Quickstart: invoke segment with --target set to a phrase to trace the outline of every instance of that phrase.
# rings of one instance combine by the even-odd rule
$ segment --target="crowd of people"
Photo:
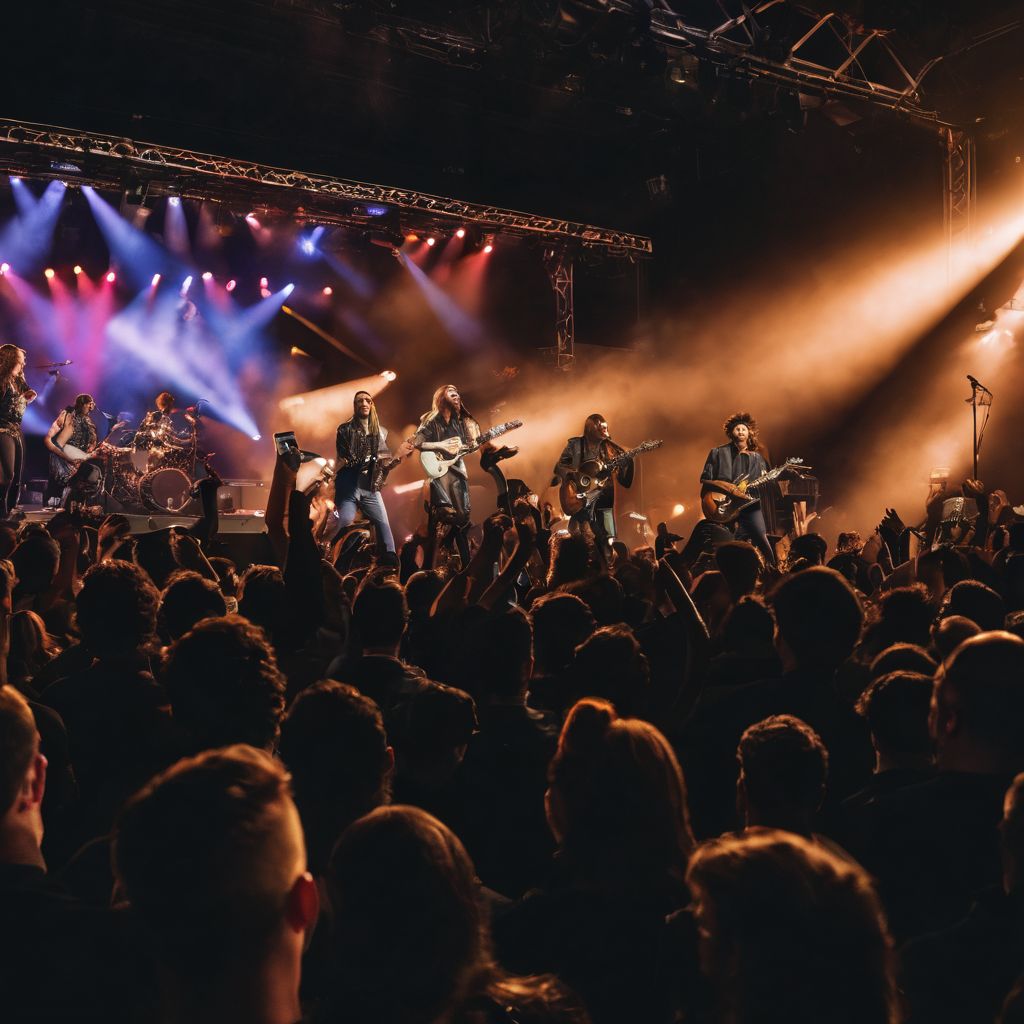
[[[131,536],[123,516],[91,521],[63,511],[44,524],[0,525],[0,989],[4,1021],[464,1024],[681,1024],[872,1024],[1018,1021],[1024,1013],[1024,522],[973,480],[964,487],[980,510],[969,535],[942,535],[937,500],[911,531],[892,509],[865,542],[846,534],[835,552],[816,534],[787,537],[770,561],[750,542],[717,538],[698,550],[662,530],[657,550],[615,544],[599,558],[586,534],[553,535],[528,495],[484,519],[464,560],[416,535],[394,554],[357,522],[323,556],[308,496],[294,489],[296,464],[281,454],[267,506],[267,554],[245,566],[218,539],[215,488],[203,487],[204,517],[195,528]]]

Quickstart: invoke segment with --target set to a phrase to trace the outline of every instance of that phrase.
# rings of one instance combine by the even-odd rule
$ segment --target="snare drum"
[[[163,466],[148,472],[139,483],[139,494],[143,504],[154,512],[173,513],[181,513],[191,499],[192,481],[186,473],[178,468]]]

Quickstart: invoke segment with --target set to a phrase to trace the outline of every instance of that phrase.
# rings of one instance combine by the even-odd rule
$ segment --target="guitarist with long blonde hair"
[[[464,406],[456,385],[449,384],[440,387],[434,392],[430,411],[424,415],[412,442],[413,447],[422,451],[441,451],[453,455],[465,447],[471,447],[480,435],[480,425]],[[467,535],[470,525],[470,496],[467,470],[464,458],[460,456],[448,466],[448,471],[441,476],[430,480],[430,498],[431,518],[441,525],[450,524],[464,566],[468,565],[470,555]]]

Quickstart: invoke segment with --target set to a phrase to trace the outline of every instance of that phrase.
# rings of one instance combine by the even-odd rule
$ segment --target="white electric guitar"
[[[491,440],[507,432],[520,428],[524,422],[520,420],[513,420],[491,428],[480,435],[470,445],[460,445],[454,452],[438,449],[420,451],[420,462],[428,479],[437,479],[445,475],[453,463],[466,455],[471,454]]]

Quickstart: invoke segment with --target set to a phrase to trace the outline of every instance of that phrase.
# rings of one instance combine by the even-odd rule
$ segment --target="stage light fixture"
[[[181,295],[185,295],[188,291],[192,284],[193,280],[192,275],[187,275],[182,284],[181,291]]]
[[[685,510],[685,505],[678,503],[674,505],[672,515],[677,516],[684,514]]]
[[[50,268],[46,268],[44,272],[44,276],[49,280],[51,280],[55,277],[55,273],[54,269]]]
[[[433,237],[427,237],[426,243],[429,247],[433,247],[436,243],[436,239]]]
[[[259,434],[255,434],[251,436],[253,441],[258,442],[262,439],[261,435]]]
[[[225,288],[228,292],[232,292],[235,290],[237,282],[233,279],[231,279],[226,282]]]
[[[116,273],[112,270],[105,275],[105,280],[109,283],[114,283],[116,280]]]
[[[0,275],[6,275],[10,268],[9,264],[5,262],[0,263]]]
[[[387,381],[390,382],[394,381],[397,377],[397,373],[392,370],[385,370],[379,375]]]
[[[414,233],[409,233],[405,235],[405,242],[412,243],[418,240],[418,235]]]
[[[160,273],[155,273],[151,280],[151,287],[157,287],[161,279]]]
[[[322,294],[325,296],[331,296],[333,293],[333,288],[329,286],[325,286],[322,290]]]
[[[268,278],[264,276],[260,278],[260,285],[261,289],[265,289],[269,287],[269,283]]]
[[[464,238],[466,234],[466,229],[461,227],[455,232],[456,236],[460,239]]]
[[[74,276],[80,276],[83,272],[83,268],[79,265],[75,265],[73,269]]]
[[[173,207],[179,207],[181,204],[181,199],[176,196],[172,196],[168,198],[168,204]]]
[[[212,272],[207,271],[202,274],[202,280],[205,282],[212,280],[213,276]]]

